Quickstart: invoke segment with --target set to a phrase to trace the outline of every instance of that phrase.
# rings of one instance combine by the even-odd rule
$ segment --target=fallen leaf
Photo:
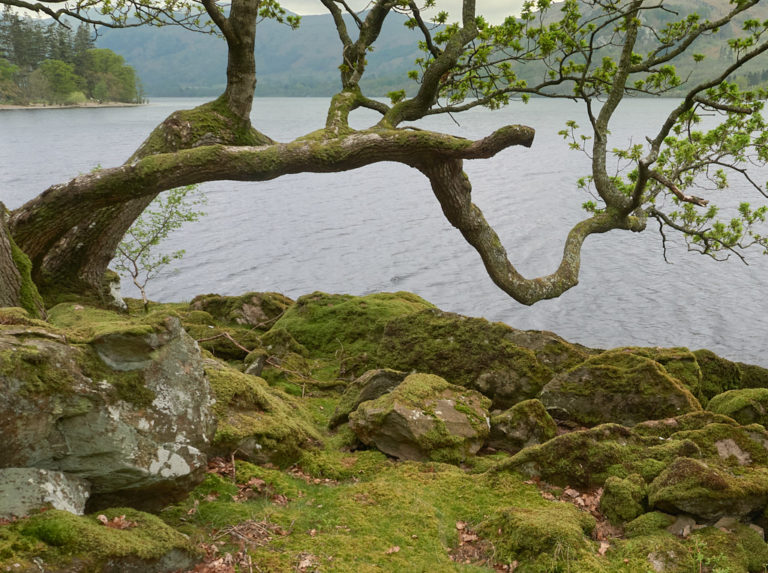
[[[391,547],[385,551],[385,554],[392,554],[396,553],[400,551],[400,547],[398,546],[393,546]]]
[[[604,556],[607,551],[610,547],[610,543],[606,541],[600,541],[600,546],[598,550],[598,555],[603,556]]]
[[[104,526],[114,529],[122,530],[137,526],[137,523],[131,521],[127,519],[125,515],[117,516],[110,521],[105,515],[101,514],[96,517]]]
[[[456,524],[456,529],[460,531],[464,529],[465,529],[466,525],[467,525],[466,522],[460,521],[459,520]]]

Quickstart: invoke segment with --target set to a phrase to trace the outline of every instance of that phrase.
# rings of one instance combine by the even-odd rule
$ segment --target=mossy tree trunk
[[[10,238],[8,234],[6,219],[7,219],[7,211],[4,205],[0,202],[0,307],[20,306],[20,298],[21,276],[14,262]]]
[[[192,110],[175,112],[159,125],[125,164],[130,164],[148,156],[215,144],[232,145],[255,145],[273,142],[252,128],[249,119],[256,84],[254,48],[258,4],[249,0],[235,0],[228,18],[223,16],[213,2],[204,2],[206,10],[224,34],[229,50],[226,91],[221,98]],[[82,293],[101,293],[102,279],[119,243],[129,228],[156,196],[157,192],[126,200],[131,185],[129,181],[114,190],[112,204],[96,210],[82,209],[77,222],[46,246],[45,252],[37,252],[25,238],[20,246],[33,257],[34,279],[46,297],[51,298],[65,292]],[[37,205],[34,214],[35,228],[44,229],[63,214]],[[29,217],[23,206],[14,219]]]

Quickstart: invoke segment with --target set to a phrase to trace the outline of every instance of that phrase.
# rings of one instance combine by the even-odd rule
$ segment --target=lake
[[[170,250],[186,248],[186,257],[147,287],[151,299],[167,301],[188,300],[200,293],[240,294],[247,291],[277,291],[295,297],[317,290],[360,295],[380,291],[406,290],[416,293],[445,310],[502,321],[516,328],[551,330],[572,341],[595,347],[630,345],[705,347],[732,359],[768,366],[766,333],[768,258],[753,253],[750,267],[734,259],[722,263],[688,252],[680,240],[669,245],[666,264],[655,222],[641,235],[617,231],[588,239],[583,250],[580,285],[556,299],[525,308],[504,294],[489,279],[477,254],[445,219],[427,181],[419,172],[398,164],[384,163],[340,174],[300,174],[262,183],[214,182],[201,186],[209,198],[206,217],[174,234],[165,246]],[[473,183],[473,199],[497,231],[512,261],[527,276],[547,274],[556,269],[567,230],[584,215],[580,205],[590,197],[576,188],[576,180],[589,172],[589,159],[571,150],[557,133],[568,119],[581,120],[582,108],[566,101],[533,100],[529,105],[515,104],[501,111],[475,110],[459,116],[432,118],[417,125],[473,138],[484,136],[503,124],[524,123],[538,130],[532,149],[509,148],[491,160],[466,161],[465,168]],[[156,98],[148,107],[1,111],[0,120],[0,199],[13,209],[52,185],[98,166],[120,165],[162,119],[175,109],[193,107],[203,100]],[[259,98],[254,104],[254,126],[278,141],[286,141],[323,126],[327,98]],[[675,104],[675,100],[630,100],[621,105],[621,123],[612,128],[613,145],[641,142]],[[721,201],[732,206],[747,195],[748,190],[737,179]],[[363,128],[375,118],[369,111],[354,113],[353,125]],[[124,283],[124,295],[136,296],[129,283]]]

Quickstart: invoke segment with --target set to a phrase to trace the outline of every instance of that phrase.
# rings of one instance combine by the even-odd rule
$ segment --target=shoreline
[[[81,104],[64,104],[60,105],[50,104],[35,104],[27,105],[5,104],[0,104],[0,111],[7,110],[20,110],[67,109],[90,108],[134,107],[148,105],[145,103],[134,103],[112,102],[97,103],[93,102],[88,102]]]

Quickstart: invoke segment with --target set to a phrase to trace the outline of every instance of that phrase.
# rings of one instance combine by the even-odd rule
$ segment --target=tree
[[[156,248],[174,231],[182,227],[184,223],[197,221],[204,213],[195,209],[205,203],[205,197],[197,193],[197,186],[189,185],[184,187],[173,189],[157,197],[146,211],[134,222],[117,248],[116,256],[113,262],[114,269],[119,273],[127,274],[141,294],[145,312],[148,312],[149,302],[146,292],[147,284],[166,266],[183,257],[185,250],[179,250],[169,253],[157,253]]]
[[[400,161],[426,175],[446,217],[479,253],[493,282],[523,305],[558,296],[578,283],[581,249],[588,235],[616,230],[645,231],[649,220],[656,220],[664,236],[678,232],[689,240],[691,248],[715,257],[768,246],[759,230],[766,208],[745,205],[723,222],[704,195],[727,186],[729,175],[744,176],[765,197],[747,169],[748,163],[768,160],[768,132],[761,114],[763,93],[741,91],[728,79],[768,51],[766,0],[733,0],[712,5],[716,13],[711,19],[700,18],[683,0],[539,0],[526,2],[521,16],[493,26],[476,14],[475,0],[463,0],[460,22],[452,23],[443,11],[430,20],[414,0],[374,0],[366,12],[356,13],[342,0],[321,0],[332,16],[340,43],[339,91],[330,101],[325,128],[288,143],[277,143],[250,124],[256,78],[253,50],[258,21],[270,17],[296,24],[274,1],[233,0],[227,12],[212,0],[187,5],[177,14],[169,11],[181,6],[133,4],[125,0],[103,18],[107,26],[171,22],[199,28],[207,26],[196,9],[200,9],[228,45],[227,86],[221,97],[194,110],[176,112],[160,124],[124,165],[85,175],[53,187],[12,213],[8,226],[17,243],[31,259],[34,279],[48,297],[63,290],[95,290],[124,233],[161,190],[216,179],[261,181],[296,172],[339,172],[381,161]],[[500,107],[515,97],[566,98],[584,103],[589,123],[585,131],[571,121],[562,132],[571,147],[590,154],[592,171],[578,183],[595,197],[584,204],[588,214],[567,235],[562,260],[552,275],[524,278],[510,261],[498,237],[471,200],[471,183],[463,171],[463,159],[487,158],[516,145],[532,146],[534,130],[522,125],[503,126],[483,139],[472,141],[435,132],[412,129],[402,124],[436,114],[458,113],[477,106]],[[416,94],[408,98],[406,90],[390,93],[390,104],[365,96],[359,82],[367,71],[366,54],[374,48],[387,15],[396,10],[410,14],[409,25],[421,32],[423,55],[409,75]],[[619,103],[629,95],[657,96],[682,89],[682,100],[648,141],[616,149],[608,141]],[[729,44],[730,58],[721,63],[706,53],[713,39],[726,25],[742,30]],[[31,4],[21,0],[0,1],[55,15],[66,14],[92,23],[96,16],[70,8],[56,12],[54,2]],[[367,129],[355,130],[348,125],[349,113],[361,107],[377,111],[381,119]],[[689,77],[679,77],[674,64],[684,58],[698,65]],[[703,114],[715,114],[715,127],[701,127]],[[139,12],[135,22],[125,16],[132,7]]]

